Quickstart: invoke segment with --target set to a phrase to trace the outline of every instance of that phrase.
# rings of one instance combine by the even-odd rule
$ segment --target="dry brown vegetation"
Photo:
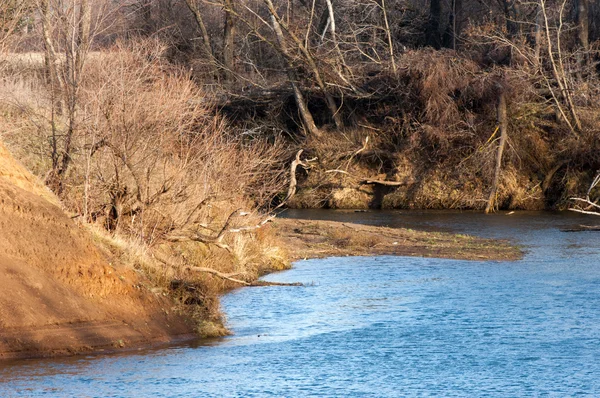
[[[59,197],[72,217],[90,226],[97,241],[112,261],[125,264],[149,277],[155,289],[160,289],[174,297],[180,304],[181,311],[191,312],[199,321],[199,334],[206,335],[225,333],[218,307],[218,294],[240,285],[210,274],[191,270],[192,266],[212,269],[244,281],[252,281],[267,270],[281,269],[289,263],[267,227],[244,231],[245,227],[259,225],[267,217],[256,209],[267,204],[283,189],[285,182],[282,164],[287,154],[279,140],[250,139],[230,134],[224,119],[211,113],[202,92],[185,72],[169,63],[164,56],[165,47],[155,40],[119,44],[88,58],[78,93],[77,127],[72,137],[68,171],[61,175]],[[27,75],[5,74],[3,80],[3,139],[28,167],[46,180],[53,171],[52,155],[56,145],[62,148],[69,129],[68,115],[58,113],[44,80],[43,63],[28,60]],[[17,70],[23,61],[17,58],[9,69]],[[212,240],[221,231],[222,238]]]
[[[365,208],[370,207],[396,208],[477,209],[485,208],[494,171],[496,149],[500,134],[496,117],[497,96],[502,91],[508,100],[508,138],[496,199],[497,207],[505,209],[534,209],[565,208],[569,203],[569,197],[585,191],[599,164],[597,141],[598,134],[597,107],[587,100],[598,95],[589,82],[575,82],[579,117],[584,127],[575,135],[559,117],[551,99],[542,97],[540,76],[520,69],[497,68],[490,70],[463,58],[457,58],[455,52],[424,49],[405,53],[398,61],[398,73],[385,79],[388,87],[394,85],[399,95],[377,101],[359,100],[353,115],[360,117],[357,128],[331,132],[327,138],[308,141],[309,151],[319,157],[319,165],[301,181],[301,190],[293,205],[299,207]],[[366,186],[360,182],[371,179],[399,182],[399,187],[378,185]]]
[[[286,267],[286,255],[277,250],[276,235],[265,221],[277,206],[352,208],[390,208],[541,209],[566,207],[571,197],[583,195],[600,165],[600,83],[599,70],[600,8],[587,0],[532,3],[428,0],[366,1],[272,1],[132,0],[118,2],[76,0],[3,1],[0,8],[0,135],[15,155],[57,194],[73,218],[92,228],[109,256],[148,276],[155,285],[201,319],[201,334],[220,334],[217,294],[253,280],[265,270]],[[307,159],[297,173],[297,194],[287,203],[288,168],[301,148]],[[339,231],[329,237],[340,247],[378,247],[377,238],[359,242]]]

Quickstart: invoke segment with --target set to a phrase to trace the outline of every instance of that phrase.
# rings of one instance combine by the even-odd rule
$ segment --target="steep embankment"
[[[190,334],[193,329],[171,311],[172,304],[165,298],[154,294],[144,287],[143,281],[134,271],[110,264],[96,248],[87,232],[78,226],[61,210],[56,199],[0,145],[0,286],[0,358],[46,356],[171,340],[175,337]]]

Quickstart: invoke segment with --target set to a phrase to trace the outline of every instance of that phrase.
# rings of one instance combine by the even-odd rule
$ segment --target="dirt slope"
[[[61,209],[55,197],[11,156],[0,143],[0,287],[0,358],[46,356],[165,341],[191,334],[191,327],[171,311],[172,304],[164,297],[154,295],[143,287],[141,278],[133,271],[109,264],[94,245],[86,231],[76,225]]]

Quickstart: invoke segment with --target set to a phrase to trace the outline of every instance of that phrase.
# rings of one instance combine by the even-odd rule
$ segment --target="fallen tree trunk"
[[[185,268],[190,271],[200,272],[204,273],[208,273],[212,275],[216,276],[222,279],[246,286],[250,286],[250,283],[239,279],[236,279],[226,274],[220,272],[216,270],[210,268],[193,266],[189,266]]]
[[[189,266],[185,268],[190,271],[208,273],[212,275],[216,276],[222,279],[226,280],[249,287],[274,286],[305,286],[301,283],[297,282],[293,283],[273,282],[263,281],[257,280],[250,282],[245,281],[233,278],[227,274],[224,274],[220,272],[210,268],[193,266]]]
[[[301,166],[306,169],[310,169],[310,164],[308,163],[317,159],[315,158],[311,159],[301,160],[300,157],[303,153],[303,149],[301,149],[296,153],[295,160],[291,163],[290,170],[290,181],[285,199],[274,208],[273,211],[278,209],[282,207],[295,195],[297,187],[297,180],[296,175],[297,167]],[[272,220],[275,216],[270,217]]]
[[[239,274],[235,273],[226,274],[211,268],[206,267],[192,266],[186,265],[185,268],[188,271],[195,272],[206,273],[231,282],[244,286],[250,287],[269,286],[305,286],[301,283],[297,282],[293,283],[273,282],[255,280],[250,282],[232,277]],[[175,269],[177,267],[170,261],[155,253],[154,258],[160,262]]]
[[[360,181],[357,183],[360,185],[365,185],[374,184],[386,186],[405,186],[409,184],[407,182],[391,181],[383,180],[361,179],[351,174],[344,170],[333,169],[331,170],[326,170],[325,173],[338,173],[343,174]]]

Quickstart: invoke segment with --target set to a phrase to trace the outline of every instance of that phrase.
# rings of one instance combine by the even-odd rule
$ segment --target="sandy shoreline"
[[[293,260],[308,258],[319,258],[335,256],[354,256],[387,255],[430,257],[470,260],[512,261],[520,259],[523,254],[521,249],[504,240],[495,240],[466,235],[437,232],[427,232],[401,228],[391,228],[333,221],[290,219],[278,219],[273,223],[279,235],[283,240]]]
[[[135,301],[147,313],[136,323],[134,314],[114,318],[105,315],[96,319],[77,319],[78,314],[66,312],[62,322],[49,323],[45,311],[32,311],[36,316],[35,323],[28,325],[3,326],[0,330],[0,359],[11,359],[65,356],[81,354],[99,354],[150,347],[157,344],[187,341],[199,338],[193,332],[192,323],[173,313],[166,297],[150,298],[151,294],[140,292]],[[342,222],[288,219],[276,219],[269,228],[273,227],[290,254],[292,261],[308,258],[320,258],[334,256],[394,255],[405,256],[435,257],[470,260],[496,260],[509,261],[519,259],[522,255],[522,251],[506,242],[461,235],[370,226]],[[92,305],[104,313],[103,300],[85,300],[87,305]],[[60,313],[62,308],[47,308],[54,313]],[[132,297],[137,295],[133,292],[128,292]],[[14,261],[9,268],[14,269]],[[27,267],[23,263],[23,273]],[[106,303],[111,307],[116,303]]]

